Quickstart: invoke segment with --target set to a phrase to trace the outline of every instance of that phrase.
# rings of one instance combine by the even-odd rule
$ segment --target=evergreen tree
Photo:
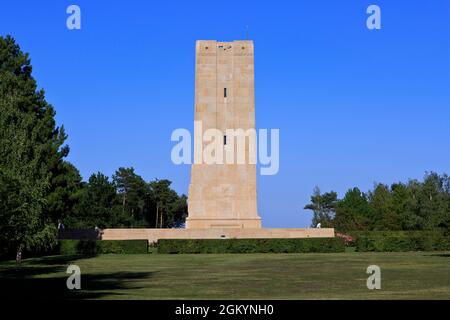
[[[449,194],[448,189],[448,176],[445,175],[441,176],[436,173],[432,172],[430,173],[426,173],[422,186],[419,198],[420,207],[419,214],[423,221],[423,229],[431,230],[434,229],[445,229],[448,225],[449,205],[448,198]]]
[[[113,176],[113,182],[121,199],[122,209],[122,213],[132,218],[134,227],[145,227],[145,214],[151,198],[149,186],[142,177],[138,175],[134,172],[134,168],[126,168],[120,167]]]
[[[412,180],[405,184],[400,182],[392,184],[390,188],[383,184],[376,184],[373,190],[366,195],[357,188],[350,189],[342,200],[338,200],[332,207],[336,211],[333,219],[331,215],[325,213],[327,193],[323,194],[316,188],[309,204],[304,208],[314,210],[313,225],[320,221],[327,221],[327,226],[334,226],[340,231],[365,230],[431,230],[444,231],[450,233],[450,177],[445,174],[441,175],[432,172],[425,174],[423,182]],[[335,199],[333,191],[330,199]]]
[[[77,168],[67,161],[57,161],[51,169],[50,172],[50,184],[46,200],[47,205],[44,212],[54,224],[59,220],[64,221],[69,217],[75,214],[74,212],[74,208],[79,202],[82,195],[82,186],[83,186],[81,177]]]
[[[161,180],[156,180],[149,183],[151,189],[155,212],[154,218],[155,224],[155,228],[159,228],[172,227],[177,221],[176,217],[177,211],[183,210],[182,205],[180,202],[178,194],[170,188],[171,182],[170,180],[165,179]]]
[[[337,193],[332,191],[327,193],[321,194],[320,189],[316,186],[311,197],[311,203],[305,206],[304,209],[313,210],[313,217],[311,227],[316,227],[320,222],[322,227],[332,227],[336,206],[338,201],[337,198]]]
[[[357,188],[354,188],[347,191],[344,197],[337,205],[336,210],[336,214],[334,222],[335,227],[340,231],[363,230],[370,230],[372,211],[366,195]]]
[[[32,68],[28,54],[23,53],[12,37],[8,36],[6,38],[0,37],[0,207],[0,243],[3,248],[16,247],[19,262],[23,248],[39,248],[51,245],[56,232],[52,219],[48,215],[44,214],[51,185],[51,168],[67,154],[67,148],[62,147],[66,137],[63,127],[56,127],[54,118],[55,112],[52,106],[45,100],[44,91],[37,89],[36,81],[32,76]]]
[[[368,227],[373,230],[398,230],[402,227],[399,224],[398,214],[393,207],[393,201],[391,191],[388,186],[380,183],[381,184],[376,184],[374,190],[369,192],[369,200],[372,210],[372,215],[370,224]]]
[[[84,186],[79,197],[79,200],[75,206],[74,212],[66,221],[68,228],[75,229],[92,229],[95,227],[103,228],[126,227],[130,226],[132,223],[131,217],[127,216],[122,213],[122,208],[118,200],[115,187],[108,177],[99,172],[90,176],[89,181]]]

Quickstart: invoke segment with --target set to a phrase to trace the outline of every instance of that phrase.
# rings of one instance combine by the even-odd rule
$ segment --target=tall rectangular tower
[[[196,43],[195,116],[196,125],[201,124],[202,132],[195,132],[196,138],[201,138],[202,133],[209,129],[219,129],[224,135],[221,139],[221,146],[226,152],[227,148],[234,148],[236,157],[238,143],[230,136],[226,135],[226,129],[241,129],[245,131],[255,129],[254,86],[254,47],[252,41],[238,41],[228,42],[206,41],[201,40]],[[224,164],[193,163],[191,170],[191,182],[189,187],[187,228],[261,228],[261,220],[257,212],[256,173],[256,164],[249,161],[249,152],[256,152],[247,137],[245,143],[245,164],[234,163],[229,165],[224,159]],[[210,142],[202,141],[202,150],[196,150],[194,145],[194,153],[200,154]]]

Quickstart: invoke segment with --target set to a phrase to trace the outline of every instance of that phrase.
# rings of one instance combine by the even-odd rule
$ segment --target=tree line
[[[0,254],[15,249],[19,257],[24,248],[36,250],[46,249],[54,243],[58,222],[62,222],[67,228],[142,227],[169,228],[182,224],[187,214],[186,196],[177,194],[171,187],[171,181],[163,179],[147,182],[131,168],[119,168],[111,179],[101,173],[92,174],[87,183],[83,181],[77,168],[65,159],[71,150],[65,143],[67,136],[63,126],[56,126],[54,107],[46,101],[44,90],[37,88],[36,81],[32,75],[32,66],[28,54],[21,51],[19,46],[11,36],[0,37]]]
[[[398,182],[390,185],[379,183],[375,184],[373,188],[366,193],[355,187],[348,190],[342,199],[338,199],[337,193],[333,191],[321,193],[319,188],[315,187],[310,203],[303,208],[313,211],[312,228],[320,223],[322,227],[333,227],[342,232],[348,231],[397,230],[440,230],[448,232],[450,228],[450,179],[448,175],[431,172],[425,174],[423,181],[410,180],[406,183]]]
[[[139,175],[135,173],[134,168],[121,168],[116,171],[111,180],[105,175],[99,172],[91,175],[87,182],[82,182],[80,178],[76,179],[77,188],[72,189],[68,198],[72,198],[72,204],[66,205],[70,202],[61,203],[65,208],[54,217],[63,222],[65,226],[71,229],[114,228],[169,228],[182,226],[187,215],[187,196],[178,194],[170,187],[172,182],[166,179],[147,182]]]

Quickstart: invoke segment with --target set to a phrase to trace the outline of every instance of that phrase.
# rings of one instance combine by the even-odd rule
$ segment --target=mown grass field
[[[135,255],[104,255],[88,258],[72,256],[57,256],[26,259],[19,268],[14,261],[0,262],[0,288],[2,297],[13,298],[32,297],[36,298],[115,299],[450,299],[450,252],[369,253],[346,252],[348,253],[306,254],[220,254],[174,255],[151,254]],[[368,290],[366,286],[366,268],[373,263],[381,268],[382,290]],[[81,290],[69,291],[66,286],[66,269],[69,264],[77,264],[81,269]]]

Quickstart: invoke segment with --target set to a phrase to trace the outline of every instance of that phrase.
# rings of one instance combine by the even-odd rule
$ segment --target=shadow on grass
[[[20,299],[24,298],[43,299],[98,299],[107,296],[115,295],[120,297],[121,291],[125,290],[142,288],[139,284],[139,280],[147,279],[153,276],[153,272],[119,272],[88,274],[83,274],[83,270],[81,270],[81,290],[69,290],[66,285],[67,278],[71,275],[66,274],[67,265],[81,256],[57,256],[40,258],[33,261],[25,261],[20,267],[13,264],[5,265],[0,265],[0,297],[4,299]]]
[[[437,254],[431,254],[427,256],[438,257],[443,257],[450,258],[450,253],[441,253]]]
[[[94,255],[88,256],[84,255],[80,255],[76,254],[78,255],[65,255],[47,256],[41,257],[37,259],[31,260],[29,261],[33,264],[38,265],[65,265],[70,264],[75,261],[81,259],[86,259],[95,257]]]

